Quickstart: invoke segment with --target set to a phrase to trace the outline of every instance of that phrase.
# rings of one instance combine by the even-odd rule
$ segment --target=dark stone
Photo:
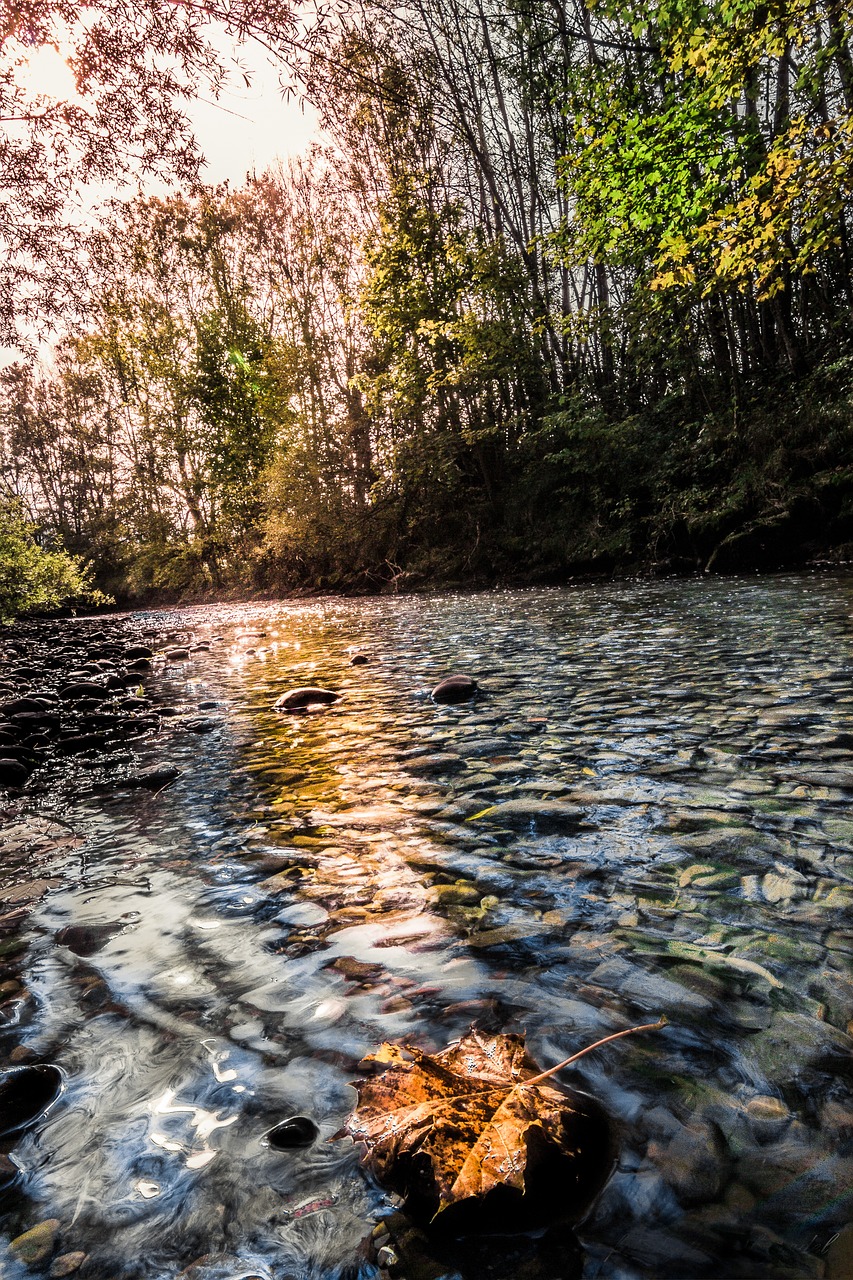
[[[212,731],[220,727],[221,721],[213,718],[208,718],[200,717],[184,721],[184,728],[188,731],[197,734],[204,734]]]
[[[0,757],[0,786],[9,787],[22,786],[27,780],[32,770],[20,761]]]
[[[107,699],[109,695],[108,690],[102,685],[87,681],[81,681],[64,686],[59,692],[60,697],[65,701],[96,700],[101,701]]]
[[[0,1192],[5,1191],[15,1183],[20,1174],[20,1169],[8,1155],[0,1155]]]
[[[445,704],[456,704],[471,700],[478,693],[478,684],[474,679],[466,675],[457,674],[449,676],[440,682],[432,691],[431,697],[436,703]]]
[[[146,658],[139,658],[128,663],[128,669],[130,672],[139,673],[150,671],[152,665],[150,659]]]
[[[356,653],[350,660],[350,664],[354,666],[365,665],[369,664],[371,661],[370,655],[363,653]]]
[[[294,712],[307,710],[313,707],[333,704],[339,700],[340,695],[330,690],[318,687],[301,687],[289,691],[280,696],[274,704],[274,709],[281,712]]]
[[[60,724],[60,718],[57,714],[48,712],[43,709],[40,713],[28,712],[22,712],[12,717],[12,724],[26,734],[41,730],[46,731],[52,729],[58,729]]]
[[[25,713],[34,713],[41,714],[46,710],[45,703],[30,697],[24,697],[3,703],[0,707],[0,714],[10,718]]]
[[[124,658],[127,662],[139,660],[150,659],[153,655],[152,649],[144,645],[136,645],[125,648],[123,654]]]
[[[175,648],[167,650],[165,656],[167,661],[171,662],[184,661],[189,659],[190,654],[188,648]]]
[[[76,955],[82,957],[88,957],[103,949],[111,938],[122,932],[124,927],[120,922],[67,926],[61,929],[53,937],[57,944],[66,947]]]
[[[57,1098],[62,1088],[62,1075],[58,1068],[52,1065],[17,1066],[0,1073],[0,1135],[8,1135],[20,1131],[45,1113]]]
[[[174,766],[165,766],[145,771],[140,774],[134,775],[127,779],[125,785],[156,791],[164,788],[181,776],[182,771]]]
[[[276,1150],[288,1150],[305,1148],[313,1144],[319,1135],[319,1130],[314,1121],[307,1117],[299,1116],[294,1116],[280,1123],[264,1135],[265,1142],[272,1148]]]

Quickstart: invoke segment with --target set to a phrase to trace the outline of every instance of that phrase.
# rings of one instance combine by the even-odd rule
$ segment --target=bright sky
[[[251,79],[251,87],[247,88],[239,75],[232,76],[232,85],[217,100],[198,101],[187,109],[207,164],[204,174],[207,181],[215,183],[228,179],[233,185],[241,183],[249,171],[261,172],[278,157],[285,159],[305,151],[318,132],[317,113],[312,108],[293,99],[283,100],[277,71],[264,50],[250,44],[241,48],[239,56]]]
[[[250,43],[235,51],[223,36],[221,48],[226,65],[236,58],[248,74],[252,84],[247,88],[241,73],[235,70],[217,102],[208,97],[185,106],[206,162],[202,177],[212,185],[226,180],[238,187],[250,171],[261,172],[279,158],[285,159],[303,153],[318,135],[318,119],[315,109],[293,98],[283,98],[277,70],[266,50]],[[73,77],[58,50],[48,47],[35,51],[21,47],[16,75],[34,101],[47,105],[58,100],[74,101],[77,97]],[[20,353],[14,348],[0,347],[0,368],[19,358]],[[152,181],[150,191],[162,194],[163,184]],[[104,197],[95,191],[95,201]]]

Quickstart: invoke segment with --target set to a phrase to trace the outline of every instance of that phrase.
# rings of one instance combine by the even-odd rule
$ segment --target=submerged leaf
[[[385,1044],[367,1060],[387,1068],[368,1080],[354,1082],[359,1095],[358,1105],[338,1137],[348,1134],[367,1148],[363,1163],[383,1183],[434,1216],[463,1201],[480,1200],[501,1188],[515,1193],[516,1200],[527,1191],[532,1166],[545,1164],[560,1183],[564,1202],[578,1213],[588,1207],[608,1176],[612,1165],[613,1141],[607,1117],[592,1097],[545,1083],[565,1062],[544,1073],[526,1051],[523,1035],[486,1035],[472,1031],[452,1046],[432,1056],[417,1049]]]

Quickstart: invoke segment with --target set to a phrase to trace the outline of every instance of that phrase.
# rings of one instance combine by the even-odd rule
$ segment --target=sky
[[[203,175],[208,182],[215,183],[226,180],[239,185],[250,170],[262,171],[277,158],[285,159],[304,152],[318,133],[317,113],[313,108],[294,99],[283,100],[277,71],[265,50],[249,43],[240,48],[239,57],[252,82],[248,89],[240,76],[233,76],[231,87],[221,94],[218,100],[199,100],[186,107],[207,163]]]
[[[201,177],[212,185],[228,180],[233,187],[241,184],[249,171],[261,172],[279,158],[286,159],[304,153],[319,133],[317,112],[309,105],[283,96],[278,71],[265,48],[250,42],[236,50],[224,34],[218,42],[226,66],[234,59],[248,74],[251,84],[247,87],[241,74],[235,72],[217,100],[207,97],[184,105],[205,159]],[[46,47],[40,51],[23,50],[16,74],[27,87],[28,93],[51,100],[74,100],[77,96],[73,78],[59,51]],[[117,193],[113,190],[90,189],[83,206],[91,208],[104,199]],[[16,348],[0,346],[0,368],[17,360],[22,353]],[[164,194],[163,182],[152,180],[148,186],[152,194]]]

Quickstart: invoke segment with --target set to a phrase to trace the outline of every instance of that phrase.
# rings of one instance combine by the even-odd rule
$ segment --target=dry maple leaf
[[[570,1180],[580,1182],[586,1174],[599,1179],[590,1196],[576,1197],[588,1204],[606,1180],[611,1144],[607,1121],[594,1099],[544,1084],[551,1075],[599,1045],[628,1034],[665,1025],[664,1020],[611,1035],[543,1073],[526,1051],[523,1035],[486,1035],[473,1031],[443,1051],[431,1056],[417,1049],[385,1044],[365,1061],[387,1065],[382,1074],[354,1083],[360,1097],[356,1108],[337,1137],[348,1135],[367,1147],[364,1163],[382,1184],[430,1204],[435,1215],[460,1202],[480,1198],[502,1186],[523,1194],[532,1150],[557,1155],[571,1170]]]

